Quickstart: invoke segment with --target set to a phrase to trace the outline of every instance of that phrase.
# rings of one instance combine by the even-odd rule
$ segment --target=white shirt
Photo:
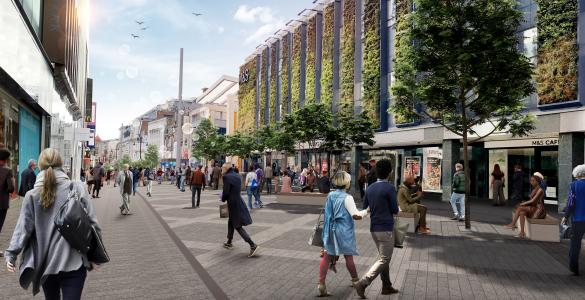
[[[344,205],[347,210],[351,216],[353,216],[357,215],[363,217],[365,217],[367,214],[367,210],[365,210],[359,211],[356,206],[354,199],[351,195],[347,195],[344,201]]]
[[[246,186],[251,186],[254,179],[257,181],[257,176],[255,172],[248,172],[246,176]]]

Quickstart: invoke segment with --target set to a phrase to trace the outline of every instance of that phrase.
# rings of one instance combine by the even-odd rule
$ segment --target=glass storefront
[[[12,154],[10,164],[10,166],[13,170],[14,174],[18,174],[19,154],[19,107],[17,102],[0,88],[0,143],[4,144],[8,150],[10,150]]]

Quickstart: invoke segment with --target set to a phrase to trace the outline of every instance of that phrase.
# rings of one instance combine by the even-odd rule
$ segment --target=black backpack
[[[85,254],[91,249],[92,237],[92,226],[86,209],[80,199],[80,196],[72,181],[69,187],[69,192],[67,201],[62,205],[55,217],[54,222],[57,229],[63,237],[69,243],[71,247],[83,254]]]

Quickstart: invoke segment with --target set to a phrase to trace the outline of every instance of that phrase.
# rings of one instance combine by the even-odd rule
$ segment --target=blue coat
[[[322,236],[324,247],[328,254],[337,256],[342,255],[358,255],[356,242],[354,221],[352,217],[345,207],[344,202],[348,194],[341,190],[337,190],[330,193],[327,198],[325,206],[323,231]]]

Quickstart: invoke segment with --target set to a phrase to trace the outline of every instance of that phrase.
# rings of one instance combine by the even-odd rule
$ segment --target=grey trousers
[[[124,193],[123,195],[122,193],[122,206],[121,204],[120,209],[123,209],[129,212],[130,211],[129,207],[130,203],[130,194],[128,194]]]
[[[384,288],[388,288],[392,286],[389,274],[389,269],[390,261],[392,257],[394,246],[394,238],[392,232],[372,232],[371,234],[374,241],[376,245],[378,252],[378,259],[365,275],[362,279],[362,282],[369,286],[373,282],[378,275],[380,275]]]
[[[506,203],[506,199],[504,195],[503,182],[502,180],[494,180],[493,185],[493,198],[494,204],[498,205],[502,205]]]

